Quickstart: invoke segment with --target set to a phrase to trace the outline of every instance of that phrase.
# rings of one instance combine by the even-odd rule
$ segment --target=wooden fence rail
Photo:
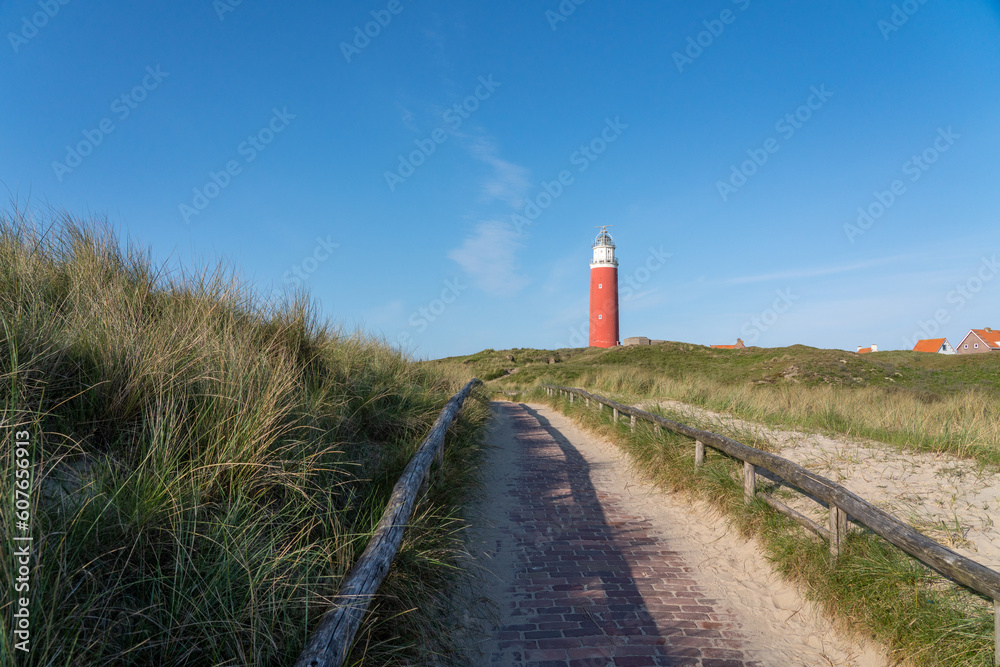
[[[405,527],[411,515],[422,484],[428,475],[432,462],[443,455],[444,437],[473,387],[482,382],[474,377],[458,392],[448,402],[395,485],[388,504],[364,552],[342,583],[333,606],[320,620],[295,664],[295,667],[341,667],[348,654],[354,637],[375,593],[387,574],[401,543]]]
[[[810,530],[829,540],[832,556],[837,556],[848,527],[848,516],[865,526],[895,546],[952,580],[994,600],[995,625],[995,667],[1000,667],[1000,574],[938,543],[836,483],[779,456],[750,447],[724,436],[691,427],[581,389],[551,385],[543,385],[550,393],[557,392],[571,396],[580,396],[612,408],[616,424],[619,413],[630,415],[632,425],[637,418],[694,439],[696,444],[696,465],[703,464],[705,444],[744,463],[744,492],[748,503],[757,497]],[[755,494],[755,467],[764,468],[799,490],[827,503],[831,511],[827,529],[770,497]]]

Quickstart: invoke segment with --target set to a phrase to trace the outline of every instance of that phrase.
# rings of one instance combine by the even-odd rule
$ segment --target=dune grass
[[[752,422],[870,439],[917,451],[947,452],[963,458],[973,458],[985,464],[1000,467],[1000,420],[996,417],[1000,393],[986,388],[970,387],[929,400],[915,392],[883,387],[849,387],[828,384],[808,386],[783,383],[779,385],[727,384],[705,378],[691,377],[680,379],[653,377],[648,374],[618,369],[584,373],[578,378],[579,386],[610,393],[635,401],[645,398],[669,398],[733,415]]]
[[[44,229],[17,211],[0,216],[0,492],[13,504],[13,432],[30,433],[32,469],[31,653],[18,656],[18,665],[291,665],[377,523],[396,479],[456,385],[440,374],[412,363],[398,351],[361,335],[346,335],[321,320],[302,294],[277,303],[264,300],[222,267],[189,275],[154,266],[140,249],[122,245],[107,227],[61,217]],[[460,508],[474,487],[481,429],[489,414],[484,392],[472,395],[447,440],[445,465],[418,506],[399,555],[360,632],[350,665],[393,665],[460,660],[448,636],[446,587],[462,547]],[[0,568],[0,665],[12,661],[13,566]],[[0,511],[0,542],[6,555],[14,552],[14,514]]]
[[[970,458],[993,467],[1000,466],[1000,420],[996,417],[1000,396],[1000,354],[950,356],[912,352],[889,352],[860,355],[840,350],[824,350],[799,346],[720,351],[683,343],[667,343],[661,345],[606,349],[569,349],[550,352],[536,350],[484,351],[473,355],[427,362],[430,368],[493,373],[500,389],[529,388],[543,382],[580,387],[631,402],[654,399],[674,399],[762,424],[872,439],[915,451],[939,451]],[[551,357],[557,360],[553,365],[539,361]],[[515,355],[515,363],[506,359],[507,354]]]
[[[721,512],[741,535],[756,537],[767,557],[784,577],[797,583],[848,631],[886,646],[894,663],[927,667],[993,667],[993,606],[991,601],[945,579],[868,530],[854,525],[835,564],[831,565],[828,545],[759,500],[747,505],[743,499],[742,464],[708,447],[704,466],[695,469],[693,440],[667,431],[656,435],[650,425],[640,422],[633,434],[626,420],[613,425],[608,410],[601,411],[537,389],[521,399],[547,403],[578,420],[585,427],[624,448],[645,476],[660,486],[705,501]],[[685,421],[682,416],[663,411],[664,416]]]

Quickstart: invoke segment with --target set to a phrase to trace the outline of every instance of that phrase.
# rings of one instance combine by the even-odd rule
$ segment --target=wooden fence
[[[394,487],[390,500],[364,552],[342,583],[332,607],[320,620],[295,664],[295,667],[341,667],[348,654],[356,633],[375,593],[387,574],[400,546],[405,528],[423,484],[428,476],[432,462],[443,463],[443,447],[445,435],[472,389],[480,380],[473,378],[448,401],[432,428],[410,461]]]
[[[622,414],[630,416],[630,426],[634,430],[638,419],[652,423],[656,432],[663,428],[695,439],[695,466],[703,464],[705,444],[743,462],[744,496],[747,503],[758,497],[778,511],[828,540],[833,558],[837,557],[848,527],[849,517],[948,578],[992,599],[994,603],[994,666],[1000,667],[1000,573],[961,555],[929,538],[836,483],[783,458],[742,444],[724,436],[694,428],[580,389],[542,384],[550,396],[557,392],[568,396],[571,403],[577,397],[583,398],[588,406],[593,400],[602,411],[606,405],[612,409],[612,418],[616,424]],[[830,511],[828,526],[824,527],[767,495],[756,493],[756,467],[767,470],[797,489],[826,503]]]

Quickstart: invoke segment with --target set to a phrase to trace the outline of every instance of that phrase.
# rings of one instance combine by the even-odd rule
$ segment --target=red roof
[[[710,347],[714,349],[735,349],[737,345],[711,345]]]
[[[929,339],[919,340],[914,347],[912,351],[932,353],[936,353],[939,351],[946,340],[944,337],[939,339]]]
[[[862,348],[857,351],[857,354],[870,353],[872,352],[871,346],[866,348]]]
[[[990,346],[992,348],[1000,348],[1000,331],[993,329],[988,330],[984,329],[971,329],[972,333],[974,333]]]

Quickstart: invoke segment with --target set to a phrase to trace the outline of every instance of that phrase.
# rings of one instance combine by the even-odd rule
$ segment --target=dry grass
[[[580,372],[572,385],[621,396],[633,401],[652,398],[668,398],[689,403],[758,423],[811,429],[871,439],[918,450],[945,451],[964,457],[972,457],[989,464],[1000,465],[1000,421],[997,417],[997,394],[991,390],[972,387],[927,400],[916,393],[881,387],[851,387],[835,385],[757,385],[746,383],[728,383],[697,377],[672,378],[641,370],[599,368]]]
[[[455,386],[442,376],[416,366],[394,349],[360,335],[346,335],[320,320],[304,295],[273,303],[264,301],[223,267],[185,275],[152,265],[142,250],[121,247],[110,230],[62,217],[45,230],[15,211],[0,218],[0,495],[13,497],[12,432],[27,429],[32,438],[34,563],[31,576],[32,652],[18,664],[266,665],[290,663],[368,539],[394,482]],[[461,547],[459,509],[473,482],[479,430],[489,411],[482,393],[470,400],[450,439],[444,472],[418,510],[403,550],[359,636],[353,664],[408,664],[451,649],[440,625],[448,601],[441,591]],[[0,664],[12,661],[11,598],[5,594],[0,612]],[[11,553],[18,533],[11,512],[0,513],[3,553]],[[13,590],[13,570],[5,565],[0,576],[5,591]]]

